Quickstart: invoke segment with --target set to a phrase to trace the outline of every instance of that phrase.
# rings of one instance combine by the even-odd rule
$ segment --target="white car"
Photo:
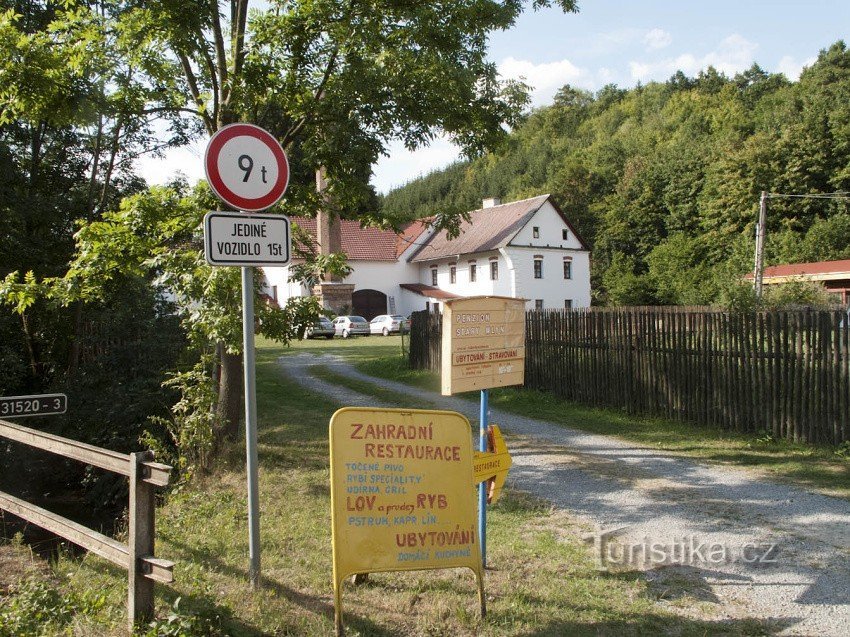
[[[355,335],[370,335],[370,331],[369,324],[366,319],[360,316],[350,315],[352,316],[338,316],[333,322],[335,334],[344,338]]]
[[[407,319],[400,315],[379,315],[372,319],[370,323],[370,330],[371,334],[380,334],[387,336],[391,333],[403,331],[408,331]]]

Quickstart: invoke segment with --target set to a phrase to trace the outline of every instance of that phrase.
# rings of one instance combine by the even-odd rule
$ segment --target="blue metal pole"
[[[485,481],[479,484],[479,515],[478,524],[482,561],[482,567],[486,569],[486,516],[487,494],[488,481]],[[489,394],[487,389],[480,391],[480,408],[479,421],[480,425],[479,440],[479,450],[483,452],[488,451],[487,436],[487,431],[489,424],[488,404]]]

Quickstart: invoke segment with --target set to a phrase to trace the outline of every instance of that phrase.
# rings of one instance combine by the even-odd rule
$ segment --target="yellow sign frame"
[[[504,386],[524,384],[525,340],[525,299],[499,296],[480,296],[446,300],[443,308],[442,334],[441,393],[445,395]]]
[[[476,519],[477,509],[473,470],[474,456],[470,423],[464,415],[452,411],[347,407],[336,411],[329,422],[333,573],[336,632],[342,634],[342,585],[347,577],[361,573],[459,568],[470,568],[476,576],[482,617],[486,612],[482,561]]]

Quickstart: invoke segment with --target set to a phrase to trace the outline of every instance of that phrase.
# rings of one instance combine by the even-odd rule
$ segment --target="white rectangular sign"
[[[67,413],[67,394],[41,394],[35,395],[0,397],[0,418],[9,418],[31,416],[60,414]]]
[[[204,240],[206,261],[211,265],[223,266],[282,266],[289,264],[291,247],[290,221],[287,217],[280,215],[219,212],[210,212],[204,218]]]

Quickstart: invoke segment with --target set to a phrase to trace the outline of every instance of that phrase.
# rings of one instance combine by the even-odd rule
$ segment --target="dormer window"
[[[533,227],[533,238],[538,239],[540,234],[539,229],[539,227],[535,227],[537,226]]]

